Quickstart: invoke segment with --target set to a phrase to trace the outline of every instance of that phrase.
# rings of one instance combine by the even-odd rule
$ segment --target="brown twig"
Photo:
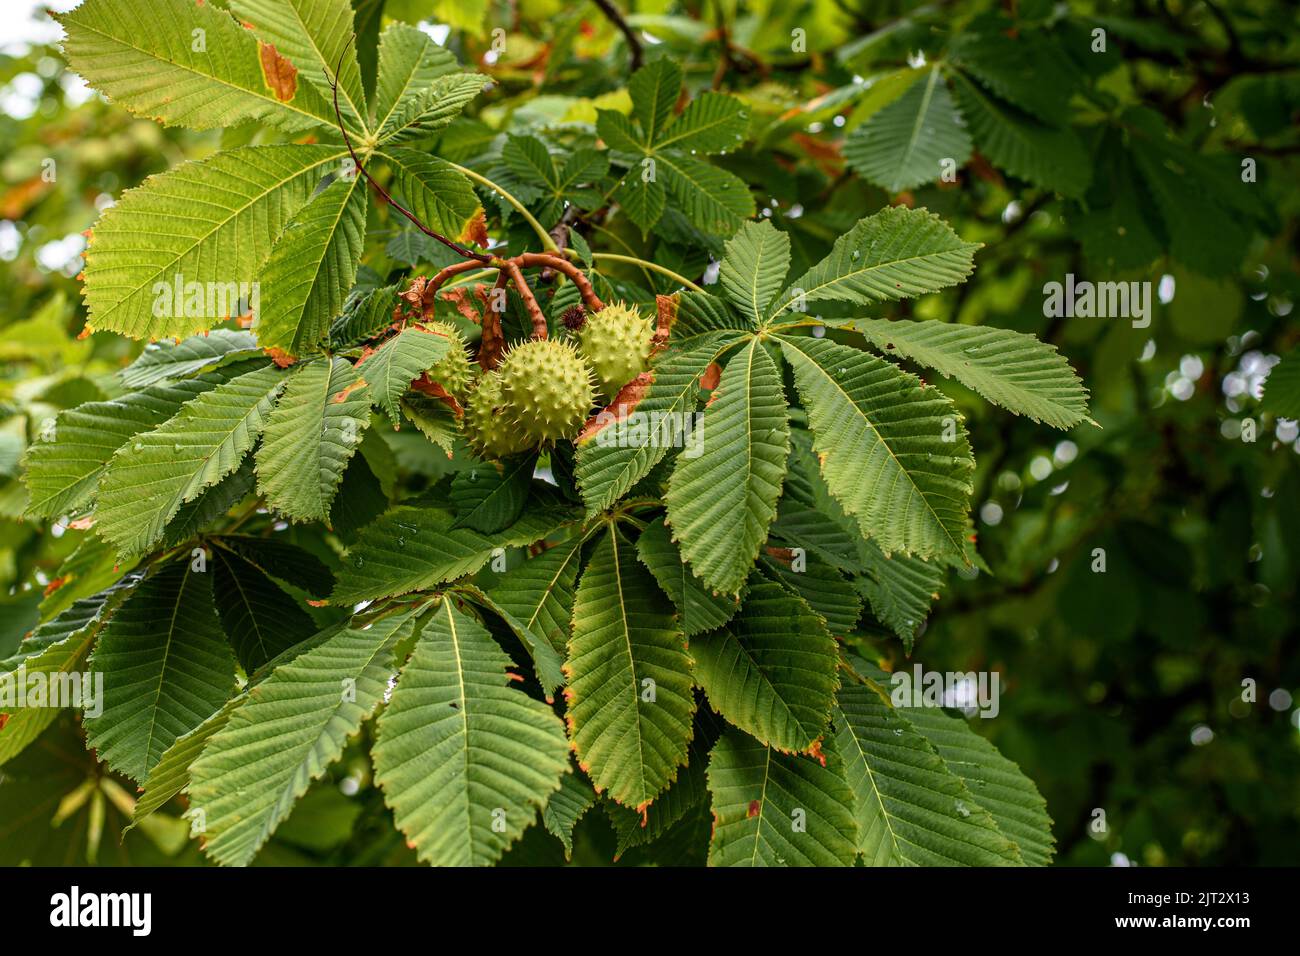
[[[603,301],[598,297],[586,276],[576,265],[561,257],[545,253],[522,253],[511,260],[523,267],[537,267],[550,268],[562,273],[575,284],[589,312],[598,312],[605,308]]]
[[[592,0],[609,21],[622,33],[629,49],[630,63],[630,69],[634,72],[642,66],[644,52],[641,40],[627,22],[620,10],[609,0]]]
[[[326,79],[332,90],[333,98],[333,105],[339,130],[356,170],[362,175],[383,201],[394,208],[425,234],[453,250],[466,259],[472,259],[485,265],[493,258],[489,254],[473,252],[459,243],[429,228],[412,213],[399,203],[380,185],[372,178],[361,162],[354,149],[342,119],[338,99],[338,78],[343,58],[355,38],[354,34],[341,52],[332,78],[327,70],[323,70]]]
[[[533,328],[533,338],[538,339],[547,339],[548,331],[546,318],[539,304],[521,271],[519,259],[523,256],[502,260],[503,266],[502,275],[508,274],[518,290],[530,317]]]

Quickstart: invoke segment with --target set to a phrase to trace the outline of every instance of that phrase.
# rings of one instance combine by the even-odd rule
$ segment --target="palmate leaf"
[[[402,23],[395,22],[388,25],[380,36],[378,46],[378,72],[373,99],[372,126],[382,139],[393,130],[392,119],[399,104],[425,92],[436,79],[455,71],[457,66],[455,56],[418,28]]]
[[[494,463],[477,463],[455,474],[450,491],[450,500],[457,512],[457,524],[490,534],[501,530],[517,520],[526,503],[536,465],[536,456],[529,454],[515,457],[504,462]]]
[[[677,775],[691,737],[695,701],[692,692],[691,659],[656,586],[616,527],[612,527],[596,548],[584,570],[577,590],[566,672],[569,677],[567,716],[575,754],[597,788],[625,806],[641,808],[652,802]]]
[[[63,49],[74,71],[116,103],[139,115],[200,130],[232,127],[248,121],[263,122],[290,133],[314,127],[335,128],[332,106],[313,84],[284,69],[275,51],[265,48],[227,12],[211,4],[197,5],[186,0],[87,0],[70,12],[55,16],[67,33]]]
[[[346,126],[358,130],[365,130],[367,111],[353,37],[353,14],[348,0],[230,0],[231,11],[241,23],[249,25],[261,41],[271,44],[299,70],[299,79],[313,85],[325,99],[333,101],[330,79],[337,75],[339,110]]]
[[[619,432],[612,421],[603,428],[614,430],[603,439],[598,432],[580,437],[577,449],[576,477],[589,514],[595,514],[609,507],[650,472],[669,450],[663,443],[648,439],[642,444],[609,440]],[[654,415],[683,414],[694,412],[700,388],[700,377],[719,355],[742,338],[743,332],[722,330],[703,335],[683,346],[671,347],[655,359],[653,365],[653,382],[634,410],[652,420]]]
[[[585,537],[577,535],[546,550],[505,573],[488,593],[497,606],[530,632],[546,642],[561,658],[567,655],[567,650],[577,578]]]
[[[416,624],[410,612],[388,616],[364,629],[340,628],[327,639],[278,668],[252,690],[245,701],[234,710],[225,726],[215,733],[191,768],[190,798],[191,812],[202,811],[205,828],[205,850],[210,858],[224,865],[246,865],[290,812],[294,804],[342,753],[346,744],[380,703],[395,667],[394,649]]]
[[[160,538],[168,522],[182,506],[235,469],[261,432],[285,378],[279,369],[269,365],[230,379],[185,404],[175,416],[124,445],[114,456],[100,482],[95,527],[98,535],[117,546],[120,554],[141,554]]]
[[[857,847],[868,865],[948,865],[995,866],[1018,865],[1024,862],[1016,846],[1000,832],[992,816],[980,805],[963,780],[951,771],[929,741],[881,697],[876,688],[854,683],[843,684],[833,716],[838,746],[853,795],[857,825]]]
[[[532,657],[534,673],[548,704],[553,703],[556,690],[565,684],[563,669],[564,650],[556,651],[546,639],[526,626],[509,611],[496,602],[491,595],[471,583],[461,583],[456,586],[454,593],[485,609],[503,621]]]
[[[103,713],[85,720],[87,743],[109,767],[141,782],[175,740],[197,726],[224,703],[234,689],[235,660],[221,630],[213,600],[211,574],[191,569],[188,561],[174,561],[146,579],[129,595],[104,629],[90,660],[93,673],[105,675]]]
[[[400,102],[389,121],[388,129],[380,138],[385,147],[420,139],[450,125],[473,99],[483,91],[489,79],[481,74],[455,73],[435,79],[425,91]]]
[[[398,826],[421,859],[434,865],[457,866],[493,864],[535,819],[570,768],[563,724],[550,708],[509,685],[510,660],[481,624],[455,609],[447,598],[429,616],[420,638],[393,691],[392,700],[377,722],[377,740],[373,749],[375,776]]]
[[[289,219],[308,201],[320,179],[348,154],[339,147],[282,144],[234,148],[148,178],[140,187],[128,191],[97,222],[86,255],[84,294],[91,328],[116,331],[134,338],[183,337],[208,328],[239,312],[240,283],[253,283]],[[190,309],[190,283],[202,292],[202,309]]]
[[[787,412],[779,371],[761,340],[754,338],[729,360],[714,399],[704,411],[702,453],[697,457],[679,457],[665,499],[673,535],[694,572],[713,590],[736,595],[747,577],[776,512],[789,451]]]
[[[450,338],[413,326],[404,330],[358,363],[356,367],[364,378],[372,398],[395,424],[400,420],[399,400],[410,387],[413,379],[417,378],[446,354],[450,345]]]
[[[648,142],[652,141],[672,116],[681,90],[682,74],[680,67],[671,59],[665,57],[647,64],[633,74],[628,83],[628,92],[632,102],[632,115],[638,122]]]
[[[350,604],[432,587],[474,572],[488,562],[496,549],[533,544],[577,517],[566,508],[540,504],[537,508],[526,511],[519,521],[495,535],[486,535],[469,528],[456,528],[454,514],[426,507],[399,506],[364,529],[344,560],[347,571],[330,597],[331,604]]]
[[[755,212],[755,201],[747,183],[730,171],[685,154],[667,151],[655,155],[658,174],[680,210],[693,225],[707,233],[730,236]]]
[[[1046,866],[1051,862],[1055,845],[1045,801],[1033,783],[1015,764],[1000,753],[989,741],[975,733],[965,721],[948,715],[938,708],[899,708],[913,730],[923,735],[941,756],[949,771],[962,779],[981,806],[989,812],[1001,832],[1016,844],[1025,863],[1031,866]]]
[[[394,174],[393,192],[405,200],[410,211],[431,229],[462,242],[477,242],[481,237],[483,209],[468,179],[444,160],[413,149],[389,148],[379,155],[392,167]]]
[[[28,447],[25,480],[29,491],[28,516],[50,518],[79,510],[87,504],[111,458],[133,435],[152,429],[175,415],[183,404],[216,386],[221,379],[217,376],[206,376],[169,385],[157,385],[140,392],[109,401],[86,403],[62,412],[57,416],[52,434]]]
[[[839,648],[823,623],[802,600],[778,585],[756,577],[750,581],[744,604],[736,618],[724,628],[694,638],[690,644],[697,680],[705,690],[715,711],[762,743],[785,753],[808,753],[826,730],[838,683]]]
[[[779,231],[767,219],[757,223],[746,223],[725,246],[726,253],[720,265],[719,280],[728,297],[737,308],[757,325],[767,317],[767,308],[782,287],[789,269],[791,244],[788,235]]]
[[[844,511],[856,518],[864,536],[874,540],[886,554],[897,550],[965,565],[965,541],[973,462],[965,430],[952,403],[936,389],[924,388],[914,377],[877,357],[824,339],[784,337],[780,340],[808,414],[823,477]]]
[[[787,554],[785,549],[768,549],[760,556],[759,564],[764,576],[782,586],[786,591],[801,598],[817,616],[825,622],[825,627],[835,636],[845,636],[855,630],[862,610],[862,602],[854,588],[833,565],[823,560],[815,553]]]
[[[368,393],[356,369],[343,358],[325,358],[300,366],[290,378],[267,424],[256,458],[259,490],[272,508],[298,521],[328,520],[331,505],[346,467],[360,443],[370,420]]]
[[[662,519],[657,519],[644,530],[637,540],[638,557],[654,576],[677,610],[678,624],[686,638],[720,627],[730,620],[740,605],[739,601],[711,592],[691,570],[672,541],[670,532]]]
[[[849,136],[844,145],[844,154],[848,165],[878,187],[894,193],[936,181],[943,171],[942,162],[951,160],[959,168],[970,157],[971,143],[961,115],[953,102],[939,66],[933,66],[916,80],[900,97],[875,113]]]
[[[19,647],[20,653],[0,664],[0,681],[16,692],[19,676],[13,672],[20,667],[27,676],[43,674],[51,684],[58,674],[68,674],[83,670],[83,665],[105,623],[139,580],[139,575],[129,573],[119,583],[92,596],[76,600],[60,613],[37,628]],[[61,712],[61,707],[48,706],[48,698],[45,706],[26,706],[9,710],[0,725],[0,767],[14,758],[39,737]],[[82,705],[91,704],[83,695],[94,687],[83,687]]]
[[[729,730],[721,737],[711,753],[707,774],[715,824],[709,851],[709,866],[852,866],[856,854],[853,794],[845,780],[843,762],[829,740],[821,758],[780,754],[738,730]]]
[[[246,673],[252,673],[287,649],[315,634],[318,630],[310,615],[258,567],[237,553],[222,546],[219,538],[211,551],[211,565],[214,597],[223,629]]]
[[[589,780],[578,769],[570,768],[570,772],[562,775],[560,788],[550,796],[542,812],[542,821],[548,832],[561,841],[565,848],[565,859],[571,859],[573,847],[573,831],[578,822],[596,802],[598,797]]]
[[[774,317],[792,309],[802,310],[804,301],[838,300],[865,305],[901,299],[935,291],[964,281],[973,269],[973,257],[980,244],[963,242],[942,219],[926,210],[890,207],[859,221],[850,231],[836,240],[829,255],[794,281],[778,300]]]
[[[261,303],[254,327],[261,347],[279,349],[294,357],[313,351],[342,310],[346,294],[355,282],[364,240],[367,200],[361,175],[335,181],[295,213],[265,262],[259,278]]]
[[[137,799],[132,826],[164,806],[175,796],[188,790],[190,782],[190,767],[201,754],[211,737],[226,726],[233,711],[245,702],[247,691],[234,696],[219,710],[193,729],[178,738],[166,750],[141,785],[144,792]]]
[[[875,617],[898,636],[910,654],[917,631],[929,614],[931,604],[937,597],[945,576],[942,567],[902,553],[885,556],[873,542],[863,542],[863,554],[868,558],[867,567],[868,575],[855,579],[855,585],[867,600]]]
[[[1079,137],[1068,127],[1047,126],[998,101],[972,80],[959,71],[953,71],[952,76],[959,103],[978,147],[998,168],[1032,183],[1071,197],[1081,196],[1088,187],[1091,171],[1088,153]]]
[[[204,334],[192,336],[178,343],[158,342],[147,345],[141,355],[120,373],[123,385],[131,389],[142,389],[167,381],[183,378],[236,361],[256,356],[259,352],[257,339],[251,332],[218,328]]]
[[[888,354],[898,354],[951,376],[995,404],[1064,430],[1088,420],[1087,390],[1056,348],[1027,334],[996,328],[953,324],[935,321],[923,322],[860,319],[850,324],[874,345]]]

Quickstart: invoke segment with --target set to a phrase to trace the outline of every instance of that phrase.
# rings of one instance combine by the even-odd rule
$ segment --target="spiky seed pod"
[[[464,432],[471,447],[481,458],[500,459],[526,450],[530,446],[526,436],[514,422],[514,412],[508,408],[502,392],[502,381],[499,369],[483,374],[469,395],[463,421]]]
[[[517,425],[535,445],[573,436],[581,429],[595,401],[592,369],[571,343],[553,340],[531,340],[514,346],[506,355],[500,368],[503,396],[515,412]]]
[[[450,338],[450,347],[446,355],[426,372],[431,380],[441,385],[444,389],[458,400],[463,400],[474,384],[474,370],[470,362],[465,342],[459,331],[452,324],[438,320],[421,323],[423,327],[431,332]]]
[[[609,305],[590,316],[578,336],[582,353],[591,365],[596,375],[598,387],[607,400],[612,399],[624,385],[648,368],[654,328],[652,322],[637,311],[620,302]]]

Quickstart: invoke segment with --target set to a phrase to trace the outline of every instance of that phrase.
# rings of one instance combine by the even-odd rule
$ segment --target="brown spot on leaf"
[[[81,531],[90,529],[94,524],[95,520],[92,516],[87,516],[75,520],[69,523],[68,527],[73,530]]]
[[[296,362],[296,357],[291,355],[278,347],[264,349],[265,353],[273,360],[274,364],[281,368],[287,368]]]
[[[56,591],[70,580],[72,576],[61,576],[54,579],[46,586],[43,592],[43,596],[47,597]]]
[[[458,238],[459,241],[476,244],[482,248],[487,248],[489,240],[485,212],[483,208],[479,207],[473,216],[467,222]]]
[[[259,54],[264,80],[275,97],[282,102],[291,102],[296,95],[297,81],[297,70],[292,63],[280,54],[272,44],[259,41]]]
[[[667,343],[678,314],[679,299],[677,295],[656,295],[656,306],[657,316],[656,329],[652,337],[652,343],[655,350],[662,349]]]
[[[700,388],[712,391],[716,390],[720,381],[722,370],[721,366],[716,362],[711,362],[700,378]]]
[[[463,415],[463,409],[457,400],[440,384],[431,380],[425,372],[417,379],[412,382],[412,388],[441,401],[449,406],[458,419]]]
[[[749,805],[747,815],[750,818],[758,816],[761,809],[760,801],[756,800],[752,800]]]
[[[808,751],[809,755],[818,760],[822,767],[826,767],[826,758],[822,751],[822,741],[820,738],[813,742]]]
[[[633,412],[643,399],[654,379],[654,372],[651,370],[640,374],[621,389],[607,407],[589,419],[575,441],[578,445],[588,441],[604,429],[623,420]]]

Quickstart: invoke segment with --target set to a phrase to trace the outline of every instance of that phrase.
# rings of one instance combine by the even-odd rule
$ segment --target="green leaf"
[[[415,619],[408,613],[389,616],[363,629],[342,628],[321,643],[277,668],[270,676],[254,687],[245,701],[233,711],[226,726],[215,733],[191,769],[190,798],[191,812],[202,811],[205,827],[205,853],[222,865],[246,865],[291,811],[295,803],[341,754],[348,741],[381,703],[394,668],[394,646],[411,631]]]
[[[399,103],[388,122],[388,129],[380,135],[380,143],[391,146],[423,138],[450,125],[471,101],[482,92],[489,79],[481,74],[456,73],[435,79],[424,92]]]
[[[756,325],[766,318],[769,305],[783,286],[790,266],[790,240],[787,234],[777,230],[768,219],[755,223],[747,222],[725,246],[726,252],[720,266],[719,280],[729,299]]]
[[[739,229],[745,220],[755,214],[755,202],[747,183],[730,171],[683,154],[664,153],[654,156],[658,171],[664,185],[676,201],[677,208],[695,226],[707,233],[729,236]]]
[[[1261,407],[1266,411],[1278,417],[1292,419],[1300,419],[1300,350],[1294,350],[1282,358],[1278,364],[1271,369],[1264,383],[1264,393]]]
[[[864,335],[871,343],[888,354],[898,354],[953,377],[995,404],[1058,428],[1067,429],[1088,420],[1087,390],[1056,348],[1028,334],[990,327],[960,325],[935,321],[921,322],[859,319],[850,326]]]
[[[54,15],[67,34],[63,49],[72,68],[97,90],[137,115],[200,130],[232,127],[250,121],[263,122],[290,133],[313,127],[335,128],[333,108],[311,83],[295,76],[289,89],[273,87],[267,75],[266,50],[259,56],[259,41],[227,12],[211,4],[196,5],[185,0],[87,0],[70,12]]]
[[[496,602],[492,596],[475,585],[467,583],[456,585],[456,594],[466,596],[470,601],[497,616],[505,623],[532,657],[535,675],[548,704],[553,703],[556,690],[564,685],[563,660],[564,650],[556,651],[544,637],[533,631],[507,610]]]
[[[609,507],[649,473],[669,450],[662,442],[654,441],[647,433],[644,441],[633,442],[630,433],[622,433],[612,413],[598,421],[605,423],[600,430],[580,437],[577,448],[576,478],[589,513],[593,515]],[[719,331],[702,337],[683,347],[671,347],[653,360],[653,382],[634,410],[650,419],[655,415],[685,415],[694,411],[699,391],[699,378],[721,353],[741,339],[740,332]]]
[[[856,578],[855,585],[868,601],[876,618],[898,635],[909,655],[917,632],[926,619],[942,585],[944,574],[942,567],[902,553],[886,556],[873,542],[864,542],[863,554],[868,557],[868,577]]]
[[[446,598],[429,619],[377,725],[377,741],[373,749],[375,776],[399,827],[422,860],[434,865],[459,866],[493,864],[535,819],[570,768],[562,721],[544,704],[509,686],[507,671],[513,664],[479,623],[454,609]]]
[[[426,92],[437,78],[456,71],[457,65],[455,56],[418,28],[402,23],[389,23],[378,39],[378,72],[373,101],[372,126],[381,138],[393,131],[393,118],[398,105]]]
[[[943,171],[942,164],[951,160],[959,168],[971,155],[971,142],[961,115],[957,110],[939,66],[930,67],[927,76],[915,82],[897,99],[878,111],[850,134],[844,145],[844,155],[848,165],[869,181],[892,194],[936,181]]]
[[[188,338],[178,343],[158,342],[147,345],[141,355],[120,373],[123,384],[129,389],[141,389],[220,367],[234,361],[257,356],[260,352],[256,337],[250,332],[240,330],[214,329],[209,332]]]
[[[92,596],[77,600],[52,619],[38,627],[19,647],[20,653],[0,664],[0,687],[5,687],[5,697],[15,692],[20,680],[29,681],[37,674],[45,675],[47,681],[53,682],[58,674],[70,674],[80,670],[106,622],[139,580],[139,575],[128,575],[121,582]],[[0,722],[0,767],[27,749],[61,713],[62,707],[33,706],[18,707],[5,705],[7,719]],[[94,703],[84,695],[94,691],[93,681],[89,687],[82,685],[82,706],[104,705],[102,690]],[[24,676],[14,673],[21,666]]]
[[[975,141],[982,153],[999,168],[1015,176],[1070,197],[1080,197],[1087,189],[1091,176],[1089,155],[1082,142],[1070,128],[1046,126],[995,99],[959,71],[953,71],[953,77],[958,99]]]
[[[857,846],[868,865],[1007,866],[1023,863],[1016,846],[1001,833],[992,817],[977,801],[962,779],[952,772],[930,743],[885,701],[876,689],[858,684],[843,685],[833,717],[846,774],[853,793],[858,837]]]
[[[674,539],[694,571],[712,590],[736,595],[748,575],[775,515],[789,450],[787,414],[779,370],[760,340],[754,339],[728,362],[718,390],[703,416],[703,453],[696,457],[679,456],[665,499]]]
[[[855,856],[855,825],[852,794],[845,780],[842,762],[830,741],[823,755],[824,764],[814,757],[782,755],[739,731],[729,730],[721,737],[711,753],[707,775],[715,824],[709,852],[709,866],[852,866]]]
[[[569,678],[567,716],[575,753],[597,788],[627,807],[646,807],[675,779],[690,742],[695,701],[692,692],[691,659],[651,576],[638,564],[629,545],[614,526],[600,542],[582,574],[576,597],[567,668]]]
[[[95,531],[116,546],[122,555],[146,552],[161,536],[167,524],[182,506],[235,469],[260,434],[286,377],[275,366],[266,366],[228,380],[185,404],[172,418],[123,446],[112,458],[99,485]]]
[[[948,715],[938,708],[909,708],[899,709],[913,730],[923,735],[941,756],[949,771],[961,778],[982,807],[987,810],[1002,833],[1015,843],[1025,863],[1030,866],[1045,866],[1050,864],[1054,851],[1054,840],[1045,801],[1032,781],[1010,760],[1001,754],[992,743],[973,731],[966,721]]]
[[[259,277],[261,306],[253,327],[263,348],[276,348],[296,357],[314,350],[341,311],[348,291],[355,282],[364,240],[367,200],[361,175],[334,181],[295,214],[268,257]]]
[[[345,559],[346,573],[329,600],[334,604],[351,604],[428,588],[473,573],[487,563],[496,549],[534,544],[574,518],[570,511],[550,506],[527,510],[519,521],[495,535],[486,535],[469,528],[456,528],[452,513],[421,507],[400,506],[365,528]]]
[[[394,171],[393,192],[404,200],[412,213],[431,229],[461,242],[476,242],[476,229],[481,227],[482,207],[468,179],[447,162],[414,149],[394,148],[380,154]]]
[[[667,195],[663,184],[658,178],[644,179],[639,164],[620,183],[613,195],[618,204],[633,223],[639,227],[644,236],[659,220],[667,203]]]
[[[678,611],[677,620],[686,638],[720,627],[728,622],[739,608],[739,602],[713,593],[695,576],[677,548],[663,519],[658,519],[644,529],[637,542],[638,557],[650,571]]]
[[[781,342],[806,408],[825,482],[847,513],[857,518],[864,536],[873,539],[886,554],[902,551],[964,564],[973,461],[965,431],[950,400],[936,389],[923,387],[915,378],[882,359],[824,339],[782,337]],[[945,432],[954,439],[944,442]]]
[[[777,549],[767,549],[767,553],[760,556],[759,564],[765,576],[804,601],[815,614],[820,617],[831,634],[841,638],[855,631],[862,611],[862,602],[854,588],[833,566],[813,553],[792,553],[788,555]]]
[[[410,387],[413,380],[429,369],[448,352],[450,341],[448,337],[412,326],[386,341],[381,347],[356,364],[366,383],[372,397],[395,424],[400,421],[399,401]]]
[[[211,552],[214,598],[223,629],[246,673],[252,673],[284,651],[315,634],[318,630],[310,615],[258,567],[235,552],[221,546],[218,538]]]
[[[321,177],[347,153],[338,147],[283,144],[234,148],[148,178],[141,186],[128,191],[97,221],[86,256],[84,293],[90,327],[120,332],[134,338],[183,337],[209,328],[236,314],[283,229],[310,198]]]
[[[743,102],[735,97],[707,90],[693,99],[683,112],[652,142],[655,150],[671,149],[694,153],[709,154],[738,148],[745,138],[749,124],[748,113]]]
[[[222,534],[220,538],[220,545],[247,560],[267,574],[304,591],[313,598],[320,599],[329,593],[334,584],[334,577],[330,570],[316,555],[280,538],[269,538],[241,535]]]
[[[173,562],[146,579],[127,598],[105,628],[90,659],[92,673],[104,675],[103,714],[84,720],[88,744],[108,766],[141,782],[176,739],[198,726],[227,700],[234,688],[235,661],[222,633],[213,601],[211,575],[194,570],[184,561]]]
[[[549,799],[542,811],[542,822],[548,831],[564,844],[566,861],[571,859],[573,847],[573,830],[577,823],[595,803],[598,797],[592,785],[580,771],[572,769],[561,778],[561,786]]]
[[[190,782],[190,767],[203,751],[211,737],[226,726],[233,711],[246,701],[246,691],[230,699],[223,707],[192,730],[178,738],[163,754],[141,785],[143,792],[137,800],[133,817],[132,827],[151,814],[166,805],[173,797],[188,790]]]
[[[400,405],[404,415],[426,439],[440,447],[449,459],[453,456],[456,439],[460,432],[455,414],[447,403],[420,392],[410,392],[401,399]]]
[[[584,537],[577,535],[544,551],[503,574],[488,593],[495,603],[530,632],[543,640],[562,657],[566,656],[573,610],[576,583]]]
[[[82,509],[91,498],[111,458],[133,435],[150,430],[174,416],[183,404],[216,386],[220,380],[213,375],[172,384],[163,384],[111,401],[86,403],[60,413],[51,432],[29,446],[25,461],[25,480],[29,491],[28,516],[52,518]]]
[[[265,434],[256,455],[258,487],[270,506],[297,521],[328,520],[330,508],[347,464],[359,445],[370,420],[369,396],[355,368],[342,358],[317,360],[299,367],[290,378],[266,426]]]
[[[950,52],[958,65],[1003,99],[1048,125],[1061,125],[1069,114],[1069,103],[1074,87],[1069,58],[1054,41],[1028,30],[1012,34],[995,28],[969,31],[955,36]]]
[[[826,730],[838,683],[839,647],[822,622],[803,601],[777,585],[755,577],[750,583],[743,607],[730,625],[693,639],[690,646],[698,682],[704,688],[715,711],[765,745],[787,753],[809,753]]]
[[[231,0],[231,11],[241,23],[250,25],[261,41],[271,44],[299,70],[299,83],[305,81],[315,87],[324,99],[332,99],[330,79],[337,77],[339,110],[346,126],[359,131],[365,130],[367,113],[355,47],[352,10],[348,0]]]
[[[522,455],[504,462],[476,463],[455,474],[450,491],[450,500],[457,512],[456,526],[465,526],[487,534],[498,532],[518,519],[527,499],[536,463],[535,455]]]
[[[666,57],[651,62],[634,73],[628,82],[628,91],[632,101],[632,114],[639,122],[648,142],[654,139],[673,113],[682,86],[682,71],[674,61]]]
[[[963,242],[942,219],[926,210],[890,207],[859,221],[850,231],[836,240],[829,255],[795,281],[780,298],[774,317],[792,308],[802,311],[803,301],[839,300],[864,305],[899,300],[938,290],[964,281],[973,269],[973,257],[980,244]]]

